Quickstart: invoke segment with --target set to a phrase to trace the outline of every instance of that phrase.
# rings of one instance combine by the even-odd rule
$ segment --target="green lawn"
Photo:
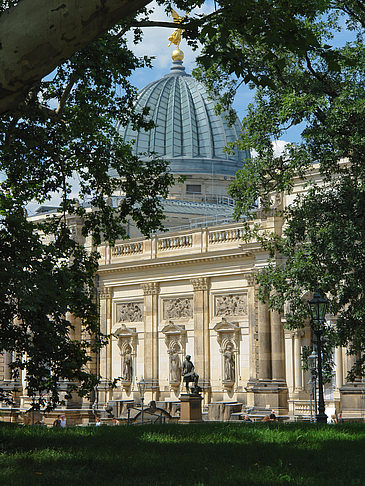
[[[235,424],[214,423],[194,425],[158,425],[47,429],[42,427],[0,426],[0,486],[65,485],[97,486],[122,485],[301,485],[305,486],[320,485],[365,485],[365,424],[333,425],[291,424]]]

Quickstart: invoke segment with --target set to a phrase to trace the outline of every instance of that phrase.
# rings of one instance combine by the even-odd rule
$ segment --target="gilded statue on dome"
[[[181,41],[183,29],[179,28],[178,28],[169,36],[168,40],[170,41],[169,47],[172,44],[176,45],[179,50],[179,45]],[[171,13],[173,18],[173,22],[179,24],[187,17],[182,17],[173,9],[171,9]]]

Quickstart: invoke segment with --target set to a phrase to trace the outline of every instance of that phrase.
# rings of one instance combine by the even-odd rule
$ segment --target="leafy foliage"
[[[285,302],[289,303],[287,319],[289,327],[303,327],[309,317],[303,298],[304,293],[317,289],[329,296],[332,314],[337,316],[336,323],[325,330],[330,344],[347,346],[359,358],[350,376],[364,373],[364,358],[361,354],[365,343],[364,326],[364,249],[363,245],[364,221],[365,85],[364,73],[365,49],[363,38],[365,23],[365,10],[361,2],[353,1],[288,2],[259,0],[243,1],[233,2],[218,1],[217,17],[202,29],[201,36],[204,44],[198,75],[207,79],[212,89],[227,88],[221,103],[230,101],[239,83],[244,82],[257,88],[255,99],[243,121],[243,131],[237,145],[243,149],[253,148],[257,154],[238,174],[229,192],[237,201],[236,218],[253,214],[252,209],[259,198],[262,210],[272,210],[273,194],[283,192],[291,194],[294,178],[306,180],[306,194],[299,196],[292,205],[276,213],[285,222],[282,235],[256,235],[271,253],[272,263],[258,275],[261,299],[268,299],[271,307],[282,309]],[[302,124],[302,142],[288,145],[280,156],[275,155],[271,142],[284,136],[287,129]],[[315,183],[316,173],[320,175],[323,183]],[[344,33],[352,41],[342,42]]]
[[[124,143],[119,133],[119,127],[131,120],[138,129],[149,129],[153,125],[145,112],[137,114],[132,106],[136,91],[127,79],[135,68],[149,65],[148,59],[138,59],[131,53],[117,28],[77,53],[31,90],[27,98],[17,110],[0,117],[0,169],[2,176],[0,199],[0,243],[2,258],[0,273],[3,296],[0,305],[0,348],[13,353],[12,370],[16,378],[22,369],[26,375],[28,395],[44,396],[40,400],[53,407],[59,401],[59,380],[76,383],[66,386],[66,396],[77,387],[81,395],[93,389],[97,379],[92,372],[90,352],[100,347],[106,338],[99,335],[94,280],[98,257],[94,247],[105,239],[111,243],[126,235],[127,220],[132,217],[143,234],[162,228],[161,198],[166,196],[173,179],[168,170],[168,162],[152,157],[145,161],[133,155],[131,146]],[[57,214],[51,217],[25,219],[24,208],[31,200],[42,204],[54,192],[61,194],[61,203]],[[78,179],[81,203],[72,195],[71,177]],[[117,189],[124,195],[117,208],[112,206],[110,198]],[[119,177],[110,177],[112,169]]]

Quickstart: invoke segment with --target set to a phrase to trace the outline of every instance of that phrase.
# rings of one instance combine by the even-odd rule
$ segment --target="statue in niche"
[[[227,381],[234,381],[235,377],[235,358],[232,344],[228,343],[225,350],[223,354],[224,360],[224,380]]]
[[[170,355],[170,372],[171,382],[173,383],[180,382],[180,371],[181,373],[180,366],[180,358],[177,352],[176,348],[174,348],[172,353]]]
[[[133,374],[132,363],[131,349],[129,345],[128,348],[127,346],[123,355],[123,371],[122,375],[124,381],[131,382]]]

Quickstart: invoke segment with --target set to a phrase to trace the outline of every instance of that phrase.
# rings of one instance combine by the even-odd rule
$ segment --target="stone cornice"
[[[235,251],[234,253],[224,253],[226,254],[208,256],[204,255],[192,255],[186,254],[183,258],[175,256],[170,259],[134,261],[130,261],[123,263],[108,264],[100,265],[97,274],[105,274],[121,272],[129,272],[156,268],[160,268],[186,265],[193,263],[197,264],[238,259],[253,257],[253,252],[239,252]]]

